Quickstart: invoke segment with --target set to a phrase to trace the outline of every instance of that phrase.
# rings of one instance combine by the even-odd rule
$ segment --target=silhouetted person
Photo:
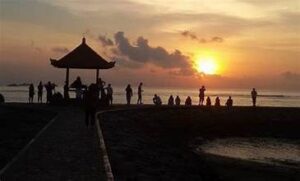
[[[105,89],[107,90],[107,94],[108,104],[112,105],[113,103],[113,90],[110,83],[109,85],[108,83],[108,87]]]
[[[192,104],[192,100],[190,96],[188,96],[185,102],[186,107],[187,106],[191,106]]]
[[[50,102],[52,98],[52,94],[53,96],[52,90],[55,88],[53,86],[55,85],[51,84],[50,80],[45,86],[46,92],[47,92],[47,96],[46,99],[47,97],[46,103],[50,103]]]
[[[181,101],[178,95],[177,95],[175,99],[175,102],[176,106],[179,106]]]
[[[130,105],[131,101],[131,97],[133,96],[133,92],[130,84],[128,84],[125,90],[126,91],[126,95],[127,105]]]
[[[29,89],[29,103],[33,103],[34,93],[35,95],[34,85],[32,84],[30,84]]]
[[[64,99],[67,100],[69,99],[69,88],[67,84],[67,82],[65,82],[65,84],[63,88],[64,88]]]
[[[5,102],[4,96],[1,94],[0,95],[0,104]]]
[[[137,104],[142,104],[142,94],[143,90],[142,89],[143,83],[141,82],[138,87],[138,97]]]
[[[220,103],[220,98],[218,97],[216,97],[215,102],[215,106],[217,107],[221,106]]]
[[[100,77],[97,81],[98,89],[100,92],[100,97],[101,99],[104,98],[105,94],[104,87],[106,83],[107,82],[103,81]]]
[[[174,100],[173,95],[170,95],[170,96],[168,100],[168,104],[169,106],[173,106],[174,104]]]
[[[98,88],[96,84],[91,84],[86,92],[85,97],[84,95],[85,107],[85,121],[87,128],[89,125],[89,124],[93,126],[95,122],[95,115],[97,107],[98,95]]]
[[[205,90],[206,92],[205,86],[202,86],[199,90],[199,105],[203,105],[204,100],[205,96]]]
[[[153,102],[154,104],[160,106],[158,105],[162,105],[162,102],[160,97],[159,96],[158,97],[156,93],[153,98]]]
[[[228,107],[232,107],[233,105],[233,101],[230,95],[228,99],[226,102],[226,106]]]
[[[40,80],[38,87],[38,104],[39,102],[42,103],[43,87],[42,83]]]
[[[257,92],[255,89],[254,87],[251,93],[253,105],[255,108],[256,104]]]
[[[211,106],[211,100],[209,96],[208,96],[206,100],[206,106]]]
[[[83,84],[82,86],[81,78],[78,76],[75,81],[71,84],[71,87],[75,88],[76,98],[77,100],[81,100],[82,98],[82,90]]]

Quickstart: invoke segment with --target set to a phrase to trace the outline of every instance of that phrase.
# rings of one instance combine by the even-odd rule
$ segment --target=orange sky
[[[80,44],[83,33],[87,39],[88,44],[109,61],[116,60],[118,65],[115,69],[101,72],[102,77],[114,85],[134,84],[143,80],[148,86],[197,87],[203,84],[216,88],[250,88],[255,87],[267,89],[283,89],[300,90],[300,23],[300,4],[298,0],[197,0],[153,0],[149,2],[138,0],[79,0],[75,1],[55,0],[50,1],[42,0],[1,0],[0,7],[0,84],[17,82],[35,82],[52,80],[61,84],[64,80],[64,70],[56,69],[50,66],[49,58],[59,58]],[[218,68],[210,75],[200,74],[193,65],[198,60],[211,57]],[[73,78],[79,74],[87,83],[94,80],[94,71],[71,71]]]

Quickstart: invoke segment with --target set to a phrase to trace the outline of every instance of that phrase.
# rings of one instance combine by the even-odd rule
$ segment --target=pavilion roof
[[[115,63],[116,62],[108,62],[103,58],[99,55],[91,48],[86,44],[85,38],[83,38],[82,43],[77,47],[59,60],[52,59],[50,58],[51,63],[54,67],[61,68],[67,68],[86,69],[109,69],[114,67]]]

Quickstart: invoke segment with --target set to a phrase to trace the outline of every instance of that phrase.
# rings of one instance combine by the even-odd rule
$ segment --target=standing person
[[[232,107],[233,105],[233,101],[230,95],[226,103],[227,108],[228,107]]]
[[[130,105],[131,99],[132,95],[133,97],[133,92],[130,84],[128,84],[125,90],[126,91],[126,95],[127,105]]]
[[[142,89],[143,83],[141,82],[138,87],[138,97],[137,104],[143,104],[142,101],[142,94],[143,90]]]
[[[176,106],[179,106],[181,101],[178,95],[177,95],[175,99],[175,102]]]
[[[38,87],[38,104],[39,102],[42,103],[43,87],[42,83],[40,80]]]
[[[77,100],[81,100],[82,98],[82,89],[83,85],[80,77],[78,76],[75,81],[71,84],[71,87],[75,88],[76,98]]]
[[[255,88],[253,88],[251,93],[253,106],[255,107],[256,105],[257,92]]]
[[[86,92],[86,95],[84,96],[85,108],[85,123],[88,128],[89,125],[94,126],[95,122],[95,116],[97,107],[98,97],[98,86],[95,84],[91,84]]]
[[[30,84],[29,89],[29,103],[33,103],[33,98],[35,93],[34,86],[33,84]]]
[[[100,77],[97,81],[98,89],[100,92],[100,99],[104,99],[106,95],[105,94],[104,87],[106,83],[107,82],[103,81]]]
[[[112,105],[113,101],[113,90],[110,83],[109,85],[108,83],[108,87],[106,88],[107,92],[107,97],[109,105]]]
[[[45,85],[46,93],[47,91],[46,103],[50,103],[50,102],[52,98],[52,96],[53,92],[52,94],[53,87],[52,83],[50,81]]]
[[[203,105],[204,100],[205,96],[205,90],[206,92],[205,86],[202,86],[199,90],[199,105]]]
[[[67,82],[65,82],[64,89],[64,99],[67,100],[69,99],[69,88],[67,84]]]

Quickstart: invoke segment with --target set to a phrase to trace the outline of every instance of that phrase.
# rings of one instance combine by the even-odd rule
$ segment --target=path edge
[[[40,136],[41,135],[50,127],[59,116],[57,112],[56,115],[41,129],[27,144],[11,159],[0,171],[0,181],[1,181],[1,178],[7,170],[8,169],[25,153],[30,147]]]

